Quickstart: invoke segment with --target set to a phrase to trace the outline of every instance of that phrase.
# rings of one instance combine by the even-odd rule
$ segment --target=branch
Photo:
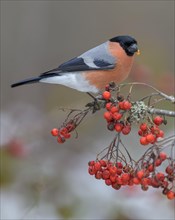
[[[175,112],[173,111],[166,110],[153,108],[148,108],[148,111],[147,109],[148,113],[152,114],[165,115],[163,116],[175,117]]]
[[[120,86],[133,85],[131,86],[136,85],[141,85],[146,86],[152,89],[158,93],[159,95],[172,102],[173,103],[175,103],[175,97],[174,96],[170,96],[162,92],[150,85],[145,83],[135,82],[132,83],[120,84]]]

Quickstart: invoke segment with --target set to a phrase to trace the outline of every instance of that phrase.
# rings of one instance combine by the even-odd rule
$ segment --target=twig
[[[136,85],[143,85],[148,87],[152,89],[158,93],[165,98],[173,103],[175,103],[175,97],[174,96],[170,96],[160,91],[152,86],[145,83],[134,82],[132,83],[121,84],[118,86],[122,87],[120,86],[124,87],[122,86],[133,85],[131,86]]]
[[[166,116],[164,115],[171,117],[175,117],[175,112],[173,111],[166,110],[153,108],[150,107],[147,109],[148,113],[153,114],[163,115]]]

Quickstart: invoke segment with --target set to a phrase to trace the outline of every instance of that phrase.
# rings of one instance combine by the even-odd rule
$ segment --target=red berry
[[[124,125],[118,122],[115,124],[115,129],[117,132],[121,132],[124,126],[122,126]]]
[[[54,128],[51,130],[51,134],[54,136],[58,136],[59,132],[60,131],[56,128]]]
[[[147,186],[149,181],[148,178],[144,178],[141,180],[141,184],[144,186]]]
[[[131,130],[131,126],[129,125],[127,125],[123,127],[122,132],[125,136],[126,135],[129,134]]]
[[[151,185],[151,177],[148,177],[147,180],[148,185]]]
[[[110,179],[112,183],[116,182],[116,180],[117,176],[115,175],[110,175]]]
[[[101,169],[101,165],[100,162],[95,162],[94,167],[96,171],[99,171]]]
[[[138,132],[139,137],[140,136],[143,136],[143,131],[140,129]]]
[[[170,191],[167,192],[167,197],[170,201],[171,200],[175,198],[175,193],[174,192],[170,190]]]
[[[166,170],[165,170],[167,174],[171,175],[173,172],[173,166],[170,165],[166,167]]]
[[[110,87],[108,83],[105,87],[105,90],[108,91],[110,90]]]
[[[162,161],[166,160],[167,156],[168,155],[164,152],[160,152],[159,156]]]
[[[124,101],[122,101],[118,103],[119,108],[122,110],[124,110],[124,105],[123,107]]]
[[[139,179],[136,177],[135,176],[132,180],[134,184],[138,185],[139,183],[140,185],[140,179]]]
[[[64,127],[60,130],[60,134],[64,136],[64,134],[68,133],[68,129],[65,127]]]
[[[109,102],[105,104],[107,105],[105,106],[107,110],[110,110],[112,108],[112,104],[113,103]]]
[[[155,178],[151,178],[151,184],[150,185],[155,188],[159,188],[160,186],[160,182]]]
[[[159,134],[160,130],[157,126],[153,126],[149,129],[151,129],[151,133],[156,135]]]
[[[121,169],[122,167],[123,169],[123,166],[121,162],[116,162],[116,167]]]
[[[123,185],[123,181],[122,181],[121,177],[117,177],[116,180],[116,181],[119,185]]]
[[[99,161],[102,167],[106,167],[107,165],[105,160],[101,160]]]
[[[121,176],[122,182],[126,182],[129,181],[130,177],[131,176],[127,173],[123,173]]]
[[[130,102],[128,101],[124,101],[123,104],[123,106],[122,106],[124,110],[128,110],[132,108],[130,107],[132,106]]]
[[[109,186],[110,185],[112,185],[112,181],[109,179],[105,179],[105,184]]]
[[[156,159],[155,162],[155,166],[160,166],[162,162],[162,160],[160,159]]]
[[[120,175],[122,174],[122,169],[120,168],[117,169],[117,174]]]
[[[163,138],[164,136],[164,132],[161,130],[158,131],[160,132],[156,134],[157,139],[159,137]]]
[[[102,178],[104,179],[108,179],[110,176],[110,172],[108,170],[104,170],[102,174]]]
[[[148,143],[154,143],[156,139],[154,135],[151,133],[146,135],[146,139]]]
[[[121,119],[123,115],[120,113],[116,112],[112,115],[113,117],[113,119],[118,120],[120,120]]]
[[[67,133],[63,134],[64,138],[69,139],[71,137],[71,133]]]
[[[166,182],[165,179],[161,184],[162,188],[167,188],[169,184],[167,180]]]
[[[105,100],[109,100],[111,97],[111,93],[108,91],[104,91],[102,95]]]
[[[163,121],[163,118],[159,116],[156,116],[153,120],[153,122],[157,125],[161,125]]]
[[[89,166],[88,171],[90,175],[94,175],[96,172],[94,167],[93,166]]]
[[[116,175],[117,171],[117,168],[115,166],[111,166],[109,169],[110,175]]]
[[[147,141],[146,137],[141,137],[140,140],[140,144],[144,145],[148,145],[148,141]]]
[[[121,184],[120,186],[119,184],[115,182],[115,183],[112,184],[112,187],[117,190],[119,190],[121,188]]]
[[[141,189],[144,191],[147,191],[149,187],[146,185],[141,185]]]
[[[68,131],[69,132],[73,131],[75,129],[75,125],[70,123],[66,125],[66,127]]]
[[[144,177],[144,170],[140,170],[137,172],[137,176],[140,180],[141,179]]]
[[[147,129],[148,128],[146,123],[142,123],[140,126],[141,131],[146,131]]]
[[[95,175],[95,178],[98,179],[102,179],[102,172],[101,171],[97,171]]]
[[[113,118],[111,113],[110,112],[106,112],[104,113],[104,117],[107,121],[111,121]]]
[[[153,169],[155,169],[153,164],[150,164],[148,167],[148,171],[151,172],[155,170]]]
[[[156,175],[157,180],[162,181],[165,179],[165,175],[161,172],[158,172]]]
[[[123,168],[123,166],[122,162],[116,162],[116,167],[119,168]]]
[[[96,161],[89,161],[88,164],[90,166],[94,166],[95,162]]]
[[[112,165],[113,167],[113,163],[111,161],[107,161],[107,169],[109,169]]]
[[[113,113],[120,111],[119,110],[116,106],[112,106],[114,107],[111,107],[110,112]]]
[[[57,142],[60,143],[64,143],[65,142],[65,138],[64,137],[59,135],[57,139]]]

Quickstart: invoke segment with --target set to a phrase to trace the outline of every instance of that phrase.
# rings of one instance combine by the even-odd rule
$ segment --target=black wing
[[[115,67],[111,64],[103,60],[94,60],[91,64],[93,64],[93,68],[92,65],[90,65],[90,61],[85,63],[83,58],[79,57],[75,58],[74,58],[60,65],[58,68],[63,71],[69,71],[67,72],[72,71],[70,72],[75,71],[80,71],[93,70],[110,69]]]
[[[115,65],[103,60],[97,60],[97,59],[93,61],[94,62],[90,64],[92,65],[88,65],[88,62],[85,63],[83,58],[79,57],[76,57],[62,64],[56,68],[52,70],[46,72],[40,75],[42,77],[58,75],[62,75],[62,73],[67,72],[85,71],[92,70],[103,70],[112,69],[116,66]]]

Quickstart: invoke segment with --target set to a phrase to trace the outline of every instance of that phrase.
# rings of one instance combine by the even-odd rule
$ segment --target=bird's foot
[[[89,93],[86,93],[91,97],[92,97],[94,101],[87,104],[86,103],[86,107],[90,107],[92,109],[92,113],[94,113],[102,108],[104,108],[106,103],[106,102],[104,99],[103,100],[101,95],[96,96],[96,97]]]

